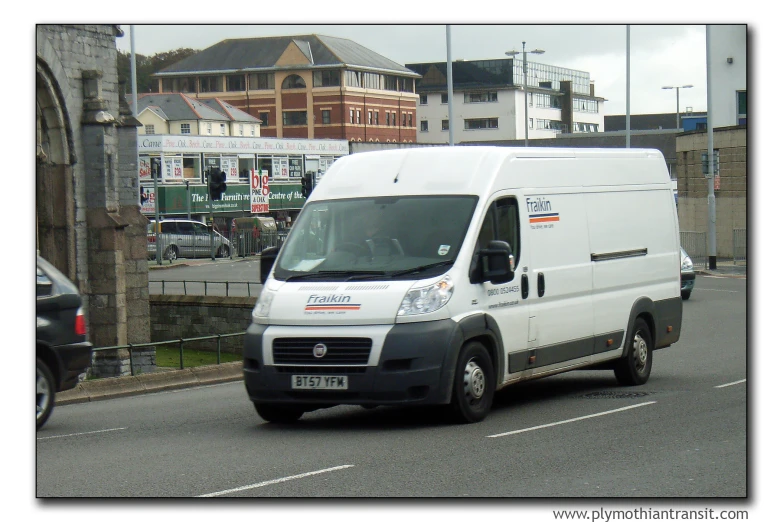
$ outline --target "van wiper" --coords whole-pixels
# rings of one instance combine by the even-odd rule
[[[312,272],[299,275],[294,275],[287,278],[285,282],[303,280],[320,277],[339,276],[347,276],[346,281],[351,279],[355,276],[360,275],[364,275],[373,276],[382,275],[386,272],[380,271],[356,271],[334,270],[324,270],[320,271]]]
[[[398,276],[412,274],[437,267],[453,265],[455,260],[450,260],[448,261],[443,261],[435,263],[423,265],[409,269],[402,270],[388,273],[387,276],[392,278]]]

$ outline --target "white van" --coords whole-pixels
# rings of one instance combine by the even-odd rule
[[[459,421],[474,422],[486,417],[496,390],[514,383],[579,368],[598,367],[613,369],[621,385],[643,385],[650,375],[653,351],[679,340],[682,312],[678,221],[668,171],[659,150],[477,147],[479,146],[406,149],[355,154],[337,160],[309,198],[278,256],[275,248],[262,255],[262,289],[244,340],[244,380],[249,397],[262,419],[287,423],[314,409],[336,405],[449,404]]]

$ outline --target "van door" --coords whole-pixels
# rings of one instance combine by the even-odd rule
[[[592,275],[585,204],[580,189],[542,189],[525,190],[522,203],[523,239],[529,247],[530,296],[528,300],[529,323],[528,342],[529,356],[533,358],[534,375],[569,366],[593,354],[595,349],[593,336]]]
[[[484,217],[475,249],[474,260],[479,249],[486,248],[491,240],[500,240],[509,243],[514,259],[514,279],[510,282],[497,285],[488,282],[482,283],[480,299],[484,302],[486,314],[496,323],[499,328],[505,353],[499,355],[500,368],[503,368],[503,383],[509,379],[509,375],[526,369],[523,353],[527,348],[528,314],[526,307],[527,297],[525,282],[529,277],[524,271],[525,262],[520,233],[520,212],[518,200],[512,193],[506,192],[499,195],[489,207]]]

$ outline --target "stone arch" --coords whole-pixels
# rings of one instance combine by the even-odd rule
[[[73,191],[73,166],[75,159],[73,135],[61,87],[48,63],[38,57],[36,61],[36,250],[71,279],[76,281],[75,240],[75,207]]]

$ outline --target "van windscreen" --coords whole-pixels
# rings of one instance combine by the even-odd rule
[[[478,198],[474,196],[396,196],[392,197],[317,201],[307,204],[298,218],[282,249],[275,270],[275,278],[285,280],[297,276],[318,278],[318,280],[344,280],[353,276],[391,276],[398,273],[400,278],[417,279],[423,276],[419,271],[409,272],[418,267],[432,267],[444,272],[456,258],[471,220]],[[426,277],[438,275],[428,271]]]

